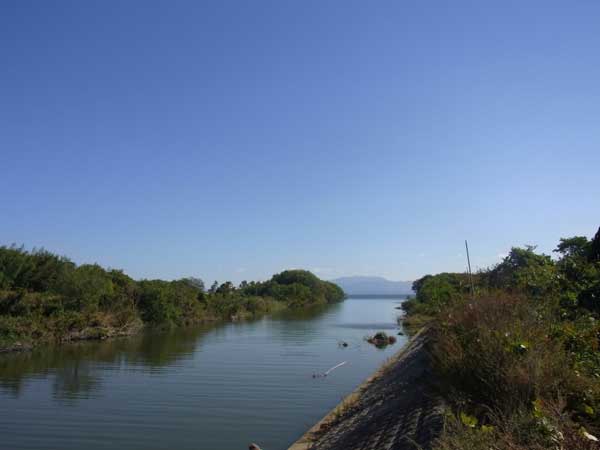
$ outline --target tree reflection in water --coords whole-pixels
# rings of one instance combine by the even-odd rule
[[[121,338],[102,341],[72,343],[35,349],[31,352],[11,353],[0,356],[0,391],[16,397],[21,396],[28,381],[38,378],[52,378],[52,388],[54,399],[72,402],[84,398],[89,398],[102,388],[103,371],[109,369],[113,370],[128,366],[154,371],[171,365],[195,351],[200,344],[202,336],[215,326],[205,326],[159,333],[151,332],[127,338]]]
[[[0,393],[6,393],[16,398],[22,396],[28,382],[33,382],[37,378],[51,379],[53,399],[68,403],[74,403],[81,399],[91,398],[99,393],[103,386],[103,380],[107,370],[141,370],[155,373],[163,370],[189,357],[201,347],[202,337],[211,330],[216,336],[225,335],[233,328],[246,326],[249,322],[265,322],[275,340],[286,341],[293,338],[294,333],[289,326],[289,321],[305,321],[304,327],[315,332],[306,332],[307,342],[318,336],[319,319],[327,311],[335,311],[341,307],[337,304],[327,306],[285,311],[274,315],[271,319],[261,318],[250,321],[228,324],[214,324],[201,327],[182,328],[163,332],[147,332],[136,336],[98,341],[80,342],[34,349],[30,352],[4,354],[0,356]]]

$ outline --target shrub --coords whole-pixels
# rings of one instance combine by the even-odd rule
[[[261,283],[245,282],[238,288],[230,282],[215,283],[209,292],[204,292],[204,283],[196,277],[173,281],[151,280],[135,281],[119,270],[106,270],[95,263],[77,266],[67,259],[43,250],[28,251],[21,247],[0,247],[0,348],[10,346],[10,342],[21,340],[33,341],[48,340],[58,341],[75,336],[110,335],[110,328],[127,328],[142,321],[152,326],[179,326],[207,320],[224,319],[240,319],[266,313],[285,306],[296,307],[329,303],[343,299],[344,293],[338,286],[321,280],[309,271],[289,270],[273,276],[271,280]]]
[[[560,411],[564,408],[560,405],[544,406],[533,414],[526,410],[519,410],[510,415],[494,415],[492,425],[481,423],[470,416],[466,416],[475,420],[473,424],[464,420],[462,416],[449,415],[446,419],[444,432],[433,444],[433,450],[530,450],[567,449],[590,450],[598,448],[597,443],[591,437],[586,437],[584,430]]]
[[[434,332],[435,336],[432,352],[436,368],[446,381],[466,395],[469,401],[503,412],[513,411],[529,405],[539,396],[554,398],[560,393],[573,388],[575,374],[571,370],[572,363],[564,351],[560,340],[551,338],[550,332],[554,319],[554,313],[519,296],[499,293],[471,300],[465,300],[439,315]]]

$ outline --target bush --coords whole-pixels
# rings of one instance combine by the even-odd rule
[[[338,286],[321,280],[308,271],[296,270],[284,271],[265,283],[245,282],[238,289],[231,282],[215,283],[209,292],[204,292],[204,283],[198,278],[189,278],[173,281],[151,280],[135,281],[119,270],[106,270],[94,263],[77,266],[67,259],[42,250],[27,251],[22,247],[0,247],[0,347],[8,347],[11,341],[22,340],[37,342],[44,340],[58,341],[75,337],[106,336],[116,329],[127,328],[143,320],[148,325],[161,327],[180,326],[208,320],[229,319],[235,320],[266,313],[284,307],[301,307],[343,300],[344,293]]]
[[[597,443],[584,434],[585,430],[560,412],[563,408],[559,405],[545,405],[532,414],[526,410],[519,410],[508,416],[497,415],[493,417],[493,425],[481,423],[473,417],[463,414],[457,416],[451,415],[447,418],[443,434],[433,444],[433,450],[526,450],[569,449],[588,450],[597,449]]]
[[[555,250],[560,256],[557,261],[535,251],[535,247],[514,248],[500,264],[474,275],[475,288],[472,296],[465,287],[466,274],[443,274],[425,276],[413,284],[416,296],[403,304],[409,322],[428,322],[433,336],[429,348],[442,391],[450,402],[453,413],[447,422],[448,428],[434,447],[438,449],[486,449],[598,448],[593,436],[600,436],[600,308],[600,229],[592,242],[581,236],[561,240]]]
[[[470,285],[468,276],[466,274],[448,273],[442,273],[434,276],[427,275],[418,280],[413,283],[413,289],[416,294],[415,299],[403,304],[403,308],[407,311],[411,308],[414,313],[434,315],[443,310],[445,307],[453,302],[462,298],[470,292]]]
[[[562,392],[568,392],[574,388],[576,375],[572,370],[572,362],[563,348],[562,340],[551,337],[550,332],[555,321],[554,312],[519,296],[500,293],[458,303],[440,315],[434,329],[435,337],[432,352],[436,368],[449,383],[467,395],[469,401],[504,413],[528,407],[537,397],[555,398]]]
[[[366,338],[367,342],[368,342],[374,345],[378,348],[385,348],[389,345],[392,345],[396,343],[396,338],[393,336],[388,336],[386,332],[381,331],[371,336]]]

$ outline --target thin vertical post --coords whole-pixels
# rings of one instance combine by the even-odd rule
[[[467,240],[465,240],[465,245],[467,258],[468,266],[469,277],[471,288],[471,294],[474,299],[474,287],[472,275],[470,260],[469,250]]]

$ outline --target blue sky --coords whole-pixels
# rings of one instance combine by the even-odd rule
[[[474,266],[493,264],[513,245],[534,244],[549,253],[561,236],[592,235],[600,225],[600,7],[599,1],[411,2],[302,1],[128,2],[5,1],[0,2],[0,191],[2,195],[0,243],[44,247],[75,259],[123,269],[136,278],[198,276],[208,281],[263,279],[284,268],[305,267],[325,278],[355,274],[382,275],[392,279],[411,279],[427,273],[465,269],[463,239],[469,239]]]

